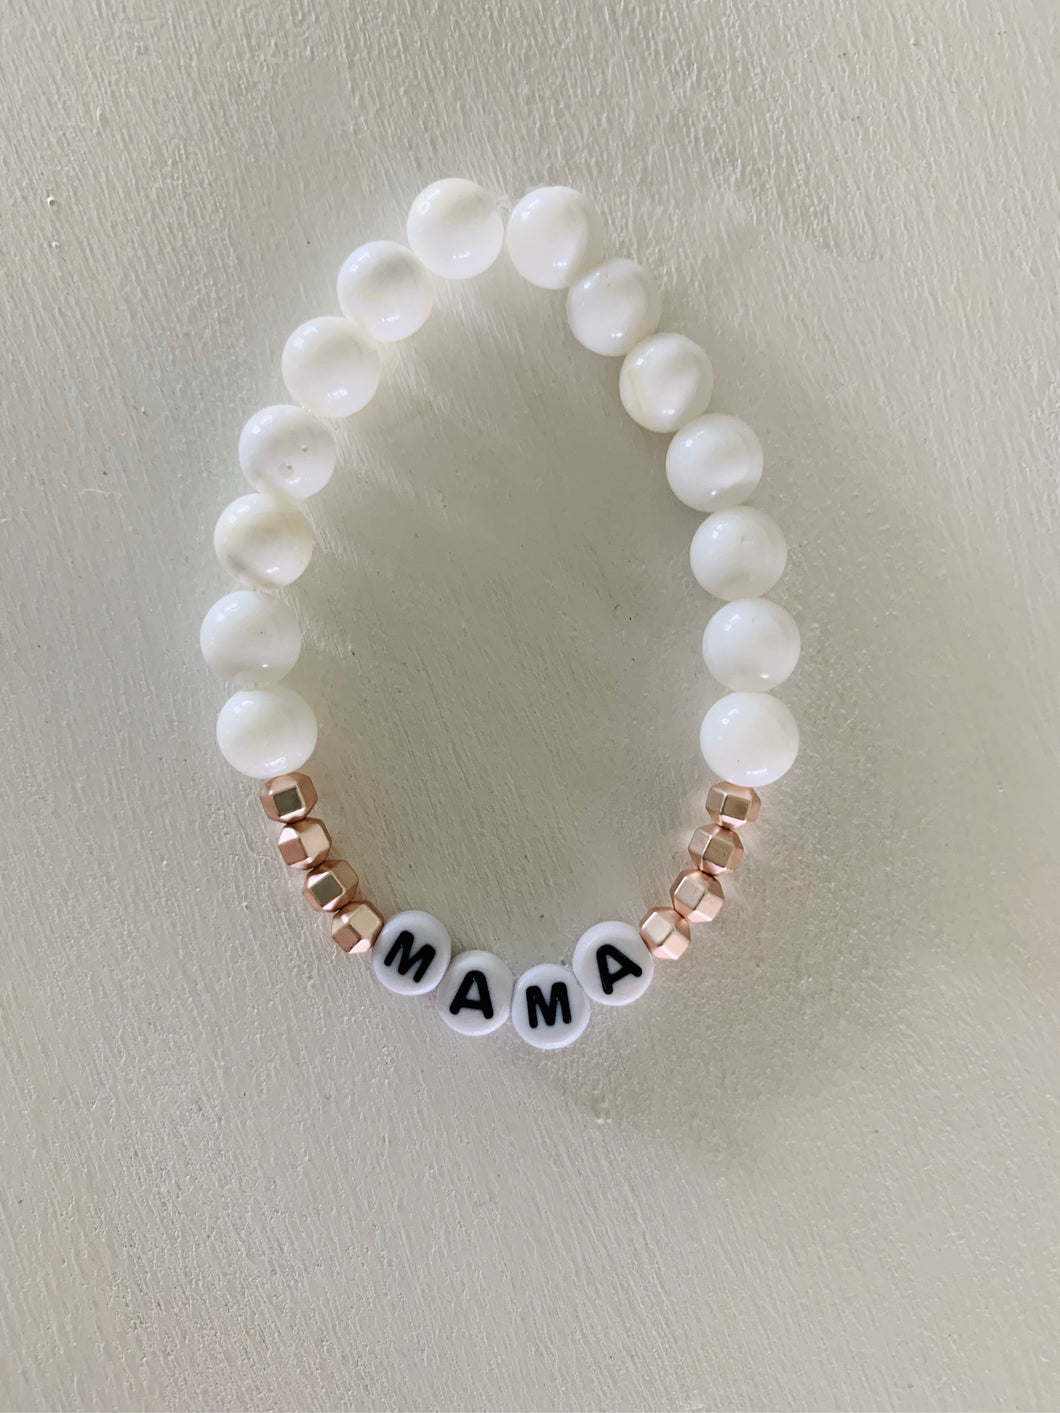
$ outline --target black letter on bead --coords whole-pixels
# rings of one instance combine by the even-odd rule
[[[538,1025],[538,1011],[540,1011],[547,1026],[551,1027],[556,1024],[557,1011],[561,1012],[564,1023],[569,1025],[571,1021],[571,1010],[566,982],[554,982],[547,1004],[540,988],[536,985],[529,986],[525,993],[528,1022],[531,1029],[536,1029]]]
[[[598,947],[596,956],[601,986],[605,995],[612,994],[616,983],[627,975],[636,976],[642,975],[642,967],[633,961],[616,947],[608,942]],[[613,971],[608,968],[608,959],[617,963],[617,968]]]
[[[399,974],[404,975],[415,966],[414,979],[417,983],[422,981],[436,954],[436,948],[430,944],[425,944],[415,951],[415,938],[412,932],[406,930],[401,932],[390,948],[384,960],[385,966],[391,966],[396,958]]]
[[[486,1020],[492,1019],[494,1014],[488,982],[484,973],[479,970],[470,970],[464,975],[449,1007],[450,1014],[456,1015],[463,1009],[478,1009]],[[471,995],[472,986],[476,991],[475,997]]]

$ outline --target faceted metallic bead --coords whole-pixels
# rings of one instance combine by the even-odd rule
[[[383,925],[383,919],[376,909],[368,902],[360,900],[343,907],[334,916],[332,924],[332,937],[341,949],[348,953],[363,953],[371,949]]]
[[[333,913],[354,900],[358,884],[358,875],[345,860],[329,859],[309,871],[303,890],[304,897],[315,910]]]
[[[753,788],[722,781],[713,785],[708,794],[706,802],[707,813],[715,823],[735,830],[758,819],[761,801],[758,793]]]
[[[318,796],[312,781],[306,774],[292,773],[273,778],[265,782],[260,792],[260,799],[266,816],[277,822],[288,823],[305,818],[317,804]]]
[[[739,865],[744,851],[742,842],[736,833],[723,825],[711,824],[696,829],[688,845],[688,852],[696,868],[704,873],[717,874],[733,873]]]
[[[679,874],[671,889],[671,899],[674,909],[687,920],[692,932],[698,925],[711,922],[717,915],[724,901],[722,888],[716,877],[696,869],[690,869]]]
[[[681,956],[690,943],[689,922],[672,908],[657,908],[649,912],[640,923],[639,933],[654,957],[665,959],[676,959]]]
[[[321,821],[310,816],[292,822],[284,827],[279,836],[278,846],[281,856],[288,865],[296,869],[308,869],[328,858],[332,843],[329,832]]]

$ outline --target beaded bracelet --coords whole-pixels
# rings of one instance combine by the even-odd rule
[[[329,918],[333,939],[345,953],[371,953],[374,975],[391,991],[407,995],[434,992],[443,1021],[462,1035],[490,1034],[510,1017],[517,1034],[537,1049],[561,1048],[579,1037],[588,1023],[591,1002],[623,1006],[645,994],[657,959],[677,959],[717,915],[724,899],[720,878],[736,869],[744,853],[739,831],[759,815],[758,788],[784,775],[796,757],[799,733],[789,710],[770,693],[793,671],[800,653],[800,631],[786,610],[763,597],[783,574],[788,550],[781,530],[769,516],[744,504],[759,484],[764,456],[757,435],[737,417],[707,410],[714,382],[706,351],[681,333],[659,331],[661,293],[649,272],[629,259],[604,260],[601,218],[582,195],[566,187],[539,188],[517,202],[506,228],[496,198],[472,182],[450,178],[429,186],[414,201],[407,222],[408,246],[377,240],[356,249],[337,277],[340,316],[314,318],[294,331],[283,349],[280,373],[294,404],[268,406],[251,417],[239,434],[238,461],[255,491],[230,503],[217,522],[214,541],[220,564],[249,587],[224,595],[206,614],[199,637],[203,656],[219,676],[240,688],[219,711],[216,736],[224,758],[240,772],[265,782],[259,795],[267,817],[281,825],[278,848],[287,865],[304,873],[304,898]],[[338,450],[324,419],[354,415],[374,397],[380,380],[379,344],[400,341],[420,330],[432,307],[432,275],[460,281],[492,266],[505,244],[517,272],[542,289],[566,289],[567,324],[577,341],[602,356],[622,356],[618,394],[627,413],[644,428],[671,435],[665,462],[668,484],[685,506],[708,514],[691,539],[692,574],[704,589],[728,602],[711,617],[703,637],[703,661],[729,693],[711,706],[702,723],[699,747],[708,765],[725,779],[709,788],[707,818],[688,843],[691,863],[672,883],[669,906],[652,908],[638,925],[605,920],[581,934],[569,966],[539,963],[515,979],[503,960],[483,950],[456,954],[444,925],[425,911],[403,911],[386,920],[361,894],[355,869],[335,856],[326,825],[313,815],[318,793],[303,769],[317,744],[317,720],[308,702],[281,681],[295,665],[303,643],[297,620],[285,602],[262,591],[291,585],[309,565],[314,537],[298,502],[321,490],[334,472]]]

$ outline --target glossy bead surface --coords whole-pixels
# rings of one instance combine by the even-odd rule
[[[711,875],[730,874],[736,871],[742,860],[744,848],[738,834],[727,826],[713,823],[695,829],[688,846],[689,855],[698,870]]]
[[[385,343],[400,341],[417,332],[425,323],[433,304],[433,289],[428,272],[420,260],[405,246],[393,241],[377,240],[361,246],[349,255],[340,270],[337,283],[338,302],[345,318],[361,323],[378,342]]]
[[[285,385],[293,398],[318,416],[337,419],[352,415],[365,407],[377,391],[380,375],[380,360],[377,346],[364,329],[347,319],[336,316],[321,316],[299,326],[288,338],[281,357],[281,372]]]
[[[736,599],[717,611],[709,621],[703,636],[702,649],[704,663],[716,680],[732,691],[768,691],[786,681],[798,663],[801,647],[800,630],[791,615],[777,603],[761,598]]]
[[[304,499],[319,492],[331,479],[337,460],[337,448],[330,430],[306,408],[289,404],[277,404],[262,409],[247,420],[241,431],[238,444],[238,457],[241,468],[252,485],[261,490],[273,490],[296,499]]]
[[[709,357],[702,348],[684,335],[676,333],[660,333],[643,340],[628,353],[620,370],[619,393],[623,406],[634,421],[649,430],[657,432],[672,432],[705,411],[709,404],[713,389],[713,371]]]
[[[297,770],[311,757],[317,738],[317,723],[311,707],[298,693],[282,684],[268,688],[240,691],[228,699],[220,711],[217,722],[217,742],[223,756],[235,768],[249,777],[262,779]]]
[[[597,211],[582,194],[566,186],[549,186],[530,192],[517,203],[508,221],[506,242],[510,258],[517,271],[534,286],[551,290],[567,288],[600,260],[603,248],[603,226]]]
[[[594,925],[584,932],[576,945],[572,959],[572,970],[591,1001],[609,1006],[624,1006],[642,997],[653,979],[654,962],[651,954],[636,928],[624,922],[606,921]]]
[[[514,984],[512,973],[502,960],[487,951],[474,950],[461,953],[453,958],[438,988],[436,1002],[439,1013],[447,1025],[459,1034],[475,1037],[491,1033],[503,1025],[509,1016]]]
[[[494,196],[476,183],[457,178],[448,178],[437,182],[423,190],[413,202],[407,221],[407,239],[414,253],[429,271],[450,280],[471,278],[482,273],[492,265],[501,251],[504,239],[504,224]]]
[[[269,494],[251,492],[230,503],[221,514],[215,526],[214,545],[219,562],[232,575],[255,587],[268,588],[284,587],[299,578],[310,562],[313,550],[312,530],[295,502]]]
[[[285,825],[278,838],[277,845],[281,857],[288,866],[300,870],[308,869],[328,858],[332,845],[329,832],[320,820],[310,817],[306,817]]]
[[[204,659],[219,678],[243,686],[266,685],[280,680],[289,673],[297,661],[302,645],[302,634],[293,611],[278,598],[252,590],[236,590],[214,603],[204,617],[200,631],[200,646]]]
[[[712,770],[737,784],[760,788],[780,778],[789,770],[798,753],[799,731],[790,710],[772,694],[737,692],[724,697],[715,703],[705,715],[700,732],[700,748],[705,761]]]
[[[756,821],[759,815],[761,802],[758,794],[753,788],[736,784],[730,781],[720,781],[711,786],[706,799],[706,810],[713,822],[737,830]]]
[[[567,301],[567,320],[574,337],[590,351],[605,356],[622,356],[657,328],[661,315],[661,293],[652,275],[643,267],[629,259],[621,258],[606,262],[576,282],[569,291]]]
[[[588,1024],[590,1011],[589,998],[571,970],[558,964],[543,963],[532,967],[518,978],[513,992],[511,1014],[512,1024],[518,1035],[534,1048],[549,1050],[565,1047],[580,1037]]]
[[[679,874],[671,887],[671,900],[674,910],[687,921],[691,931],[714,920],[724,903],[724,892],[716,877],[699,869],[688,869]]]
[[[359,881],[356,871],[345,860],[328,858],[308,871],[303,888],[303,896],[314,910],[327,913],[335,913],[355,899]]]
[[[729,508],[747,500],[759,485],[763,467],[763,451],[757,435],[744,421],[725,413],[715,412],[703,415],[686,424],[673,437],[666,454],[666,476],[672,492],[683,503],[693,509],[706,512]]]
[[[438,985],[448,968],[451,956],[451,941],[447,930],[437,918],[422,911],[405,911],[390,918],[380,931],[373,950],[372,965],[376,977],[384,987],[397,994],[410,995],[429,992]]]
[[[383,918],[370,903],[360,900],[345,905],[334,913],[332,923],[332,938],[344,952],[354,954],[365,953],[371,949],[383,925]]]
[[[684,952],[690,943],[690,930],[688,922],[674,908],[654,908],[640,922],[639,933],[653,957],[668,960],[677,960]]]
[[[309,776],[300,772],[291,772],[266,780],[258,795],[265,814],[270,820],[286,823],[303,818],[310,814],[319,800],[315,785]]]
[[[704,589],[722,599],[755,598],[769,591],[782,576],[787,560],[787,547],[783,532],[770,516],[753,507],[738,506],[711,515],[699,526],[692,539],[689,556],[693,576]]]

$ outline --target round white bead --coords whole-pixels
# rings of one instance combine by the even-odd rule
[[[799,731],[790,710],[769,693],[735,692],[716,701],[704,717],[700,734],[700,748],[705,761],[715,774],[736,784],[759,788],[782,777],[794,762],[799,748]]]
[[[603,1005],[622,1006],[640,999],[653,979],[654,960],[637,929],[624,922],[606,921],[590,927],[579,939],[572,958],[572,967],[576,977],[591,1000]]]
[[[740,419],[725,413],[715,412],[700,417],[682,427],[670,442],[666,457],[666,476],[671,489],[677,498],[690,508],[702,511],[716,511],[737,505],[747,500],[758,486],[763,470],[763,452],[758,437],[750,427]]]
[[[710,515],[695,532],[690,547],[690,563],[694,577],[704,589],[722,599],[753,598],[768,592],[781,577],[787,561],[787,546],[782,531],[772,518],[760,510],[745,506],[738,506]]]
[[[419,330],[429,315],[433,300],[433,289],[427,270],[408,248],[396,242],[380,240],[362,245],[349,256],[340,269],[337,285],[339,306],[347,319],[360,321],[378,342],[389,343],[405,339]]]
[[[521,1038],[536,1049],[561,1049],[579,1038],[588,1024],[590,1007],[586,993],[571,971],[559,964],[543,963],[530,968],[518,978],[513,992],[511,1016],[513,1026]]]
[[[232,681],[242,686],[264,685],[278,681],[288,674],[298,660],[302,644],[302,635],[295,615],[287,605],[275,597],[250,590],[237,590],[222,597],[207,611],[200,629],[200,646],[206,663],[223,680]]]
[[[498,957],[485,951],[462,952],[454,957],[439,986],[437,993],[437,1007],[445,1023],[458,1033],[467,1036],[482,1036],[490,1033],[502,1026],[509,1016],[514,979],[510,970]]]
[[[479,275],[494,263],[503,245],[504,224],[494,196],[482,187],[464,179],[450,178],[436,182],[421,192],[412,205],[407,222],[408,243],[428,270],[447,279],[464,279]]]
[[[567,320],[574,337],[590,351],[606,356],[624,355],[657,328],[661,315],[661,294],[657,283],[648,271],[631,260],[621,258],[608,261],[586,275],[571,287],[567,301]]]
[[[392,992],[403,995],[423,994],[430,991],[439,984],[449,965],[451,954],[451,941],[445,926],[432,915],[419,911],[406,911],[393,916],[383,925],[372,951],[373,970],[379,982]]]
[[[222,754],[232,766],[247,776],[263,779],[300,770],[312,754],[317,741],[317,723],[311,707],[298,693],[283,684],[262,689],[241,691],[229,698],[220,711],[217,722],[217,741]]]
[[[718,610],[707,623],[702,642],[703,659],[709,671],[723,685],[733,691],[767,692],[786,681],[798,663],[801,646],[800,632],[794,619],[782,606],[764,598],[744,598],[732,601]]]
[[[313,540],[311,528],[297,505],[292,502],[270,494],[253,493],[238,498],[227,506],[217,521],[214,534],[214,547],[220,563],[231,574],[256,587],[283,587],[295,581],[306,569],[312,556]]]
[[[510,257],[517,271],[532,284],[541,288],[555,290],[566,288],[600,260],[603,247],[603,225],[596,210],[581,193],[564,186],[549,186],[532,191],[518,202],[509,218],[506,241]]]
[[[299,326],[288,338],[281,357],[281,375],[292,397],[317,415],[330,418],[344,418],[362,409],[376,393],[380,376],[380,361],[378,348],[367,332],[347,319],[336,316],[320,316]]]
[[[276,490],[296,499],[304,499],[319,492],[329,481],[336,465],[337,451],[334,439],[329,429],[305,408],[288,404],[268,406],[254,414],[241,429],[238,446],[239,463],[248,480],[260,490]]]
[[[673,333],[661,333],[645,339],[628,353],[620,369],[619,394],[627,413],[640,425],[654,432],[671,432],[704,412],[709,404],[713,388],[713,372],[710,359],[702,348],[684,335]]]

